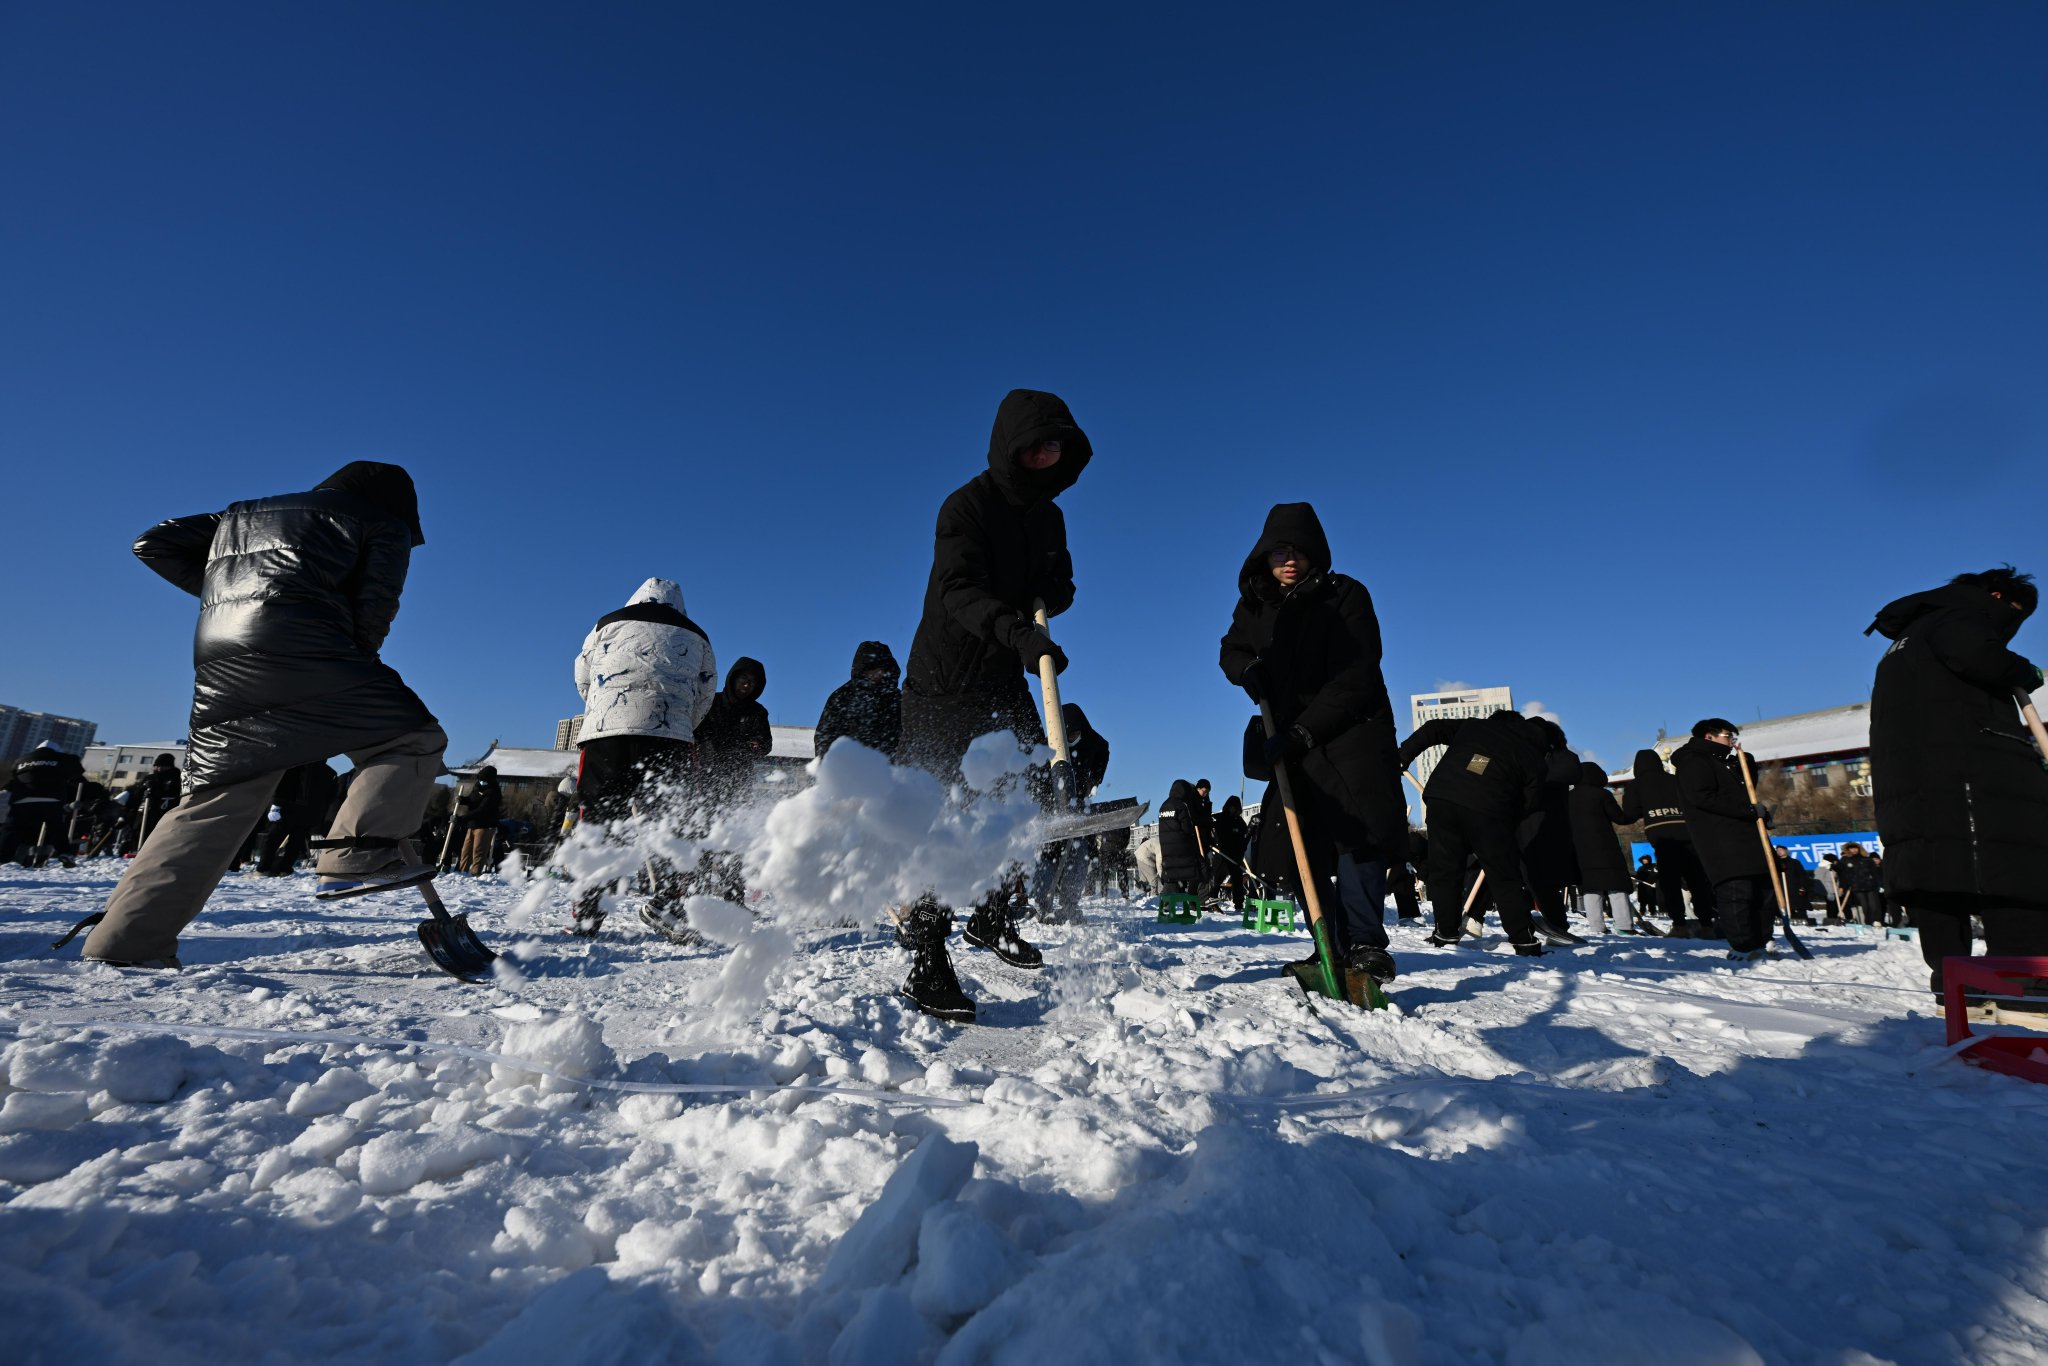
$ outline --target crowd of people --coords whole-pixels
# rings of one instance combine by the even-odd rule
[[[1259,707],[1243,737],[1244,776],[1268,785],[1249,822],[1238,797],[1212,808],[1209,781],[1175,781],[1159,812],[1160,885],[1238,909],[1247,895],[1320,893],[1329,938],[1349,980],[1394,978],[1384,905],[1418,918],[1417,875],[1433,912],[1428,943],[1452,949],[1495,914],[1517,955],[1571,942],[1570,895],[1593,930],[1647,931],[1653,905],[1674,934],[1720,937],[1738,960],[1766,955],[1776,912],[1916,925],[1938,983],[1942,957],[1968,951],[1976,924],[1999,954],[2048,950],[2048,771],[2018,722],[2015,692],[2040,685],[2041,671],[2009,646],[2039,599],[2030,577],[2007,568],[1971,574],[1885,606],[1870,628],[1892,642],[1877,669],[1871,713],[1878,824],[1891,865],[1851,845],[1811,875],[1771,847],[1736,725],[1710,716],[1668,760],[1645,749],[1619,798],[1598,765],[1580,762],[1555,720],[1513,712],[1429,722],[1398,738],[1371,593],[1337,566],[1316,509],[1299,501],[1272,507],[1240,566],[1218,668]],[[412,477],[395,465],[354,461],[314,487],[159,524],[136,541],[138,558],[200,601],[188,759],[115,794],[86,779],[76,758],[45,747],[16,765],[2,853],[39,859],[109,846],[134,856],[83,947],[87,959],[126,966],[177,967],[177,939],[229,869],[251,859],[270,873],[312,856],[322,899],[411,887],[451,868],[479,874],[496,867],[506,815],[497,773],[486,767],[463,786],[435,858],[421,831],[447,740],[434,714],[379,655],[422,532]],[[905,666],[883,641],[862,641],[816,723],[817,754],[850,739],[961,789],[969,744],[994,730],[1035,751],[1048,733],[1028,680],[1056,676],[1068,661],[1046,625],[1078,596],[1059,500],[1088,468],[1093,447],[1063,400],[1015,389],[999,404],[983,468],[940,502],[924,603]],[[605,830],[658,819],[701,838],[742,801],[772,747],[763,664],[742,656],[720,678],[709,634],[687,615],[677,582],[652,577],[591,629],[574,661],[584,709],[577,781],[560,795],[564,813]],[[1080,888],[1131,890],[1130,831],[1049,849],[1038,867],[1007,869],[968,914],[963,940],[1023,969],[1041,964],[1023,920],[1071,905]],[[911,963],[901,994],[920,1010],[956,1022],[975,1015],[949,956],[955,910],[931,894],[890,910]],[[672,938],[689,939],[681,904],[692,889],[744,896],[744,871],[732,857],[707,853],[696,867],[645,870],[643,919]],[[1048,805],[1088,796],[1104,781],[1110,745],[1071,702],[1060,710],[1068,751],[1064,783],[1035,782]],[[1409,826],[1403,770],[1441,746],[1423,793],[1427,829]],[[596,935],[612,902],[603,887],[578,894],[570,928]],[[1290,835],[1262,837],[1282,774],[1291,778]],[[1639,824],[1653,851],[1631,868],[1615,831]],[[354,766],[339,778],[326,761],[340,753]]]

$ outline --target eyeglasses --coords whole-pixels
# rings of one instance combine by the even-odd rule
[[[1269,564],[1279,565],[1300,559],[1300,553],[1297,548],[1286,544],[1273,546],[1268,553]]]

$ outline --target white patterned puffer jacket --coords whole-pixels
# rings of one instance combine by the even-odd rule
[[[682,593],[675,581],[651,577],[632,595],[628,605],[601,618],[585,640],[576,662],[576,683],[586,707],[578,742],[623,735],[660,737],[690,742],[711,707],[717,686],[717,666],[707,635],[685,615]]]

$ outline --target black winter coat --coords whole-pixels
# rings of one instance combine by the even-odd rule
[[[1323,845],[1364,858],[1399,859],[1406,845],[1406,811],[1396,764],[1393,714],[1381,668],[1382,637],[1370,594],[1361,582],[1331,570],[1331,550],[1317,515],[1307,502],[1275,505],[1239,573],[1240,596],[1220,645],[1219,664],[1227,680],[1240,686],[1254,659],[1262,661],[1270,684],[1269,705],[1281,734],[1297,726],[1308,734],[1312,748],[1291,764],[1292,787],[1313,859],[1321,860]],[[1293,545],[1309,559],[1312,573],[1285,591],[1272,577],[1267,552],[1282,543]],[[1293,869],[1291,846],[1263,856],[1261,870]],[[1277,793],[1270,788],[1264,802],[1277,811]]]
[[[1567,800],[1573,843],[1579,871],[1579,887],[1583,893],[1626,893],[1632,888],[1627,857],[1615,835],[1615,826],[1629,823],[1612,793],[1606,787],[1606,775],[1599,765],[1585,762],[1580,768],[1579,782],[1571,791]]]
[[[1735,749],[1695,737],[1673,753],[1672,762],[1690,836],[1712,883],[1740,877],[1768,877],[1769,869],[1757,828],[1757,819],[1744,782]]]
[[[885,755],[894,755],[901,735],[901,692],[897,681],[901,670],[889,647],[881,641],[864,641],[858,646],[852,662],[849,681],[833,691],[819,717],[814,738],[816,756],[823,757],[835,740],[843,736]],[[870,671],[887,669],[887,679],[868,678]]]
[[[38,747],[20,759],[5,789],[13,802],[72,802],[77,796],[84,776],[81,757],[51,748]]]
[[[1895,601],[1879,612],[1871,628],[1894,642],[1877,666],[1871,705],[1871,762],[1877,826],[1883,839],[1888,887],[1910,907],[1918,894],[1981,896],[2003,904],[2048,904],[2048,776],[2020,718],[2013,690],[2033,685],[2034,665],[2008,647],[2024,617],[1979,586],[1951,585]]]
[[[1677,781],[1654,750],[1644,749],[1637,752],[1634,764],[1634,780],[1627,789],[1621,803],[1624,823],[1641,822],[1645,828],[1645,836],[1653,845],[1676,841],[1691,841],[1679,795]]]
[[[1197,837],[1199,803],[1191,783],[1183,779],[1174,781],[1159,814],[1160,876],[1167,882],[1198,883],[1204,877],[1203,848]]]
[[[420,543],[411,479],[397,467],[357,461],[313,491],[232,504],[225,511],[165,521],[136,539],[133,552],[149,567],[202,602],[194,644],[196,680],[185,775],[194,792],[376,745],[435,724],[435,717],[378,654],[398,609],[412,546]]]
[[[1552,751],[1553,734],[1530,718],[1508,709],[1477,718],[1439,718],[1420,725],[1399,747],[1395,761],[1404,770],[1435,744],[1448,748],[1431,773],[1424,794],[1425,803],[1446,802],[1497,819],[1520,822],[1543,811],[1546,787],[1553,781],[1563,784],[1576,772],[1568,751]]]
[[[480,772],[470,790],[458,800],[459,815],[470,829],[481,829],[495,826],[503,814],[503,793],[495,772]]]
[[[1215,851],[1234,868],[1243,860],[1246,851],[1248,834],[1239,797],[1227,798],[1221,811],[1217,813],[1214,823],[1214,839]]]
[[[902,758],[947,779],[957,778],[960,761],[972,739],[992,731],[1012,729],[1025,744],[1044,743],[1043,723],[1028,690],[1018,646],[1034,630],[1033,601],[1042,598],[1051,617],[1072,606],[1075,590],[1063,516],[1053,500],[1075,482],[1092,457],[1092,447],[1062,400],[1046,392],[1014,389],[999,405],[987,455],[988,469],[948,495],[937,516],[933,559],[923,609],[910,652],[904,688]],[[1060,462],[1045,471],[1024,470],[1019,456],[1046,439],[1059,439],[1063,448]]]
[[[274,797],[288,827],[304,829],[323,828],[325,815],[334,798],[337,782],[336,772],[326,762],[315,762],[293,768],[286,773]]]
[[[1840,857],[1836,865],[1837,887],[1852,892],[1874,892],[1880,890],[1881,883],[1879,866],[1867,854],[1847,854]]]
[[[768,758],[772,750],[772,733],[768,711],[758,699],[765,691],[765,667],[758,661],[742,655],[728,671],[724,689],[716,695],[704,722],[696,728],[695,737],[703,766],[714,775],[714,782],[727,785],[751,773],[755,762]],[[750,675],[757,684],[752,698],[742,698],[735,689],[735,680]]]

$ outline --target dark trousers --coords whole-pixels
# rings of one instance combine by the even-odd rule
[[[1411,870],[1404,866],[1394,872],[1390,880],[1399,918],[1405,921],[1420,918],[1420,907],[1415,878]]]
[[[1711,918],[1716,904],[1715,892],[1690,840],[1652,840],[1653,858],[1658,872],[1657,887],[1657,910],[1677,924],[1685,919],[1685,892],[1691,894],[1695,914],[1702,922]]]
[[[287,809],[284,819],[271,825],[266,832],[261,843],[258,872],[269,875],[287,875],[293,871],[298,860],[311,853],[310,842],[313,833],[311,820]]]
[[[1519,945],[1536,941],[1528,895],[1523,886],[1520,853],[1513,822],[1505,817],[1491,817],[1440,799],[1429,804],[1429,848],[1426,878],[1439,939],[1456,939],[1461,935],[1466,858],[1476,855],[1509,939]]]
[[[1884,920],[1883,897],[1878,890],[1860,890],[1851,892],[1848,899],[1848,909],[1853,919],[1860,923],[1874,925],[1882,924]]]
[[[1332,945],[1344,951],[1365,946],[1385,948],[1389,942],[1384,923],[1386,880],[1383,864],[1376,860],[1358,857],[1348,852],[1340,852],[1337,861],[1338,914],[1333,923],[1342,945]]]
[[[65,841],[68,818],[60,801],[27,799],[16,802],[11,809],[6,826],[0,829],[0,863],[12,858],[26,865],[30,863],[33,850],[47,845],[68,858],[71,851]]]
[[[1733,950],[1745,952],[1766,946],[1772,938],[1771,920],[1774,900],[1769,876],[1760,874],[1723,880],[1714,884],[1714,904],[1721,933]]]
[[[1909,905],[1907,912],[1911,924],[1918,930],[1922,957],[1932,971],[1934,989],[1940,990],[1943,959],[1950,957],[1967,957],[1973,955],[1972,914],[1982,918],[1988,956],[2048,957],[2048,906],[1979,905],[1976,897],[1941,898],[1938,905]]]

